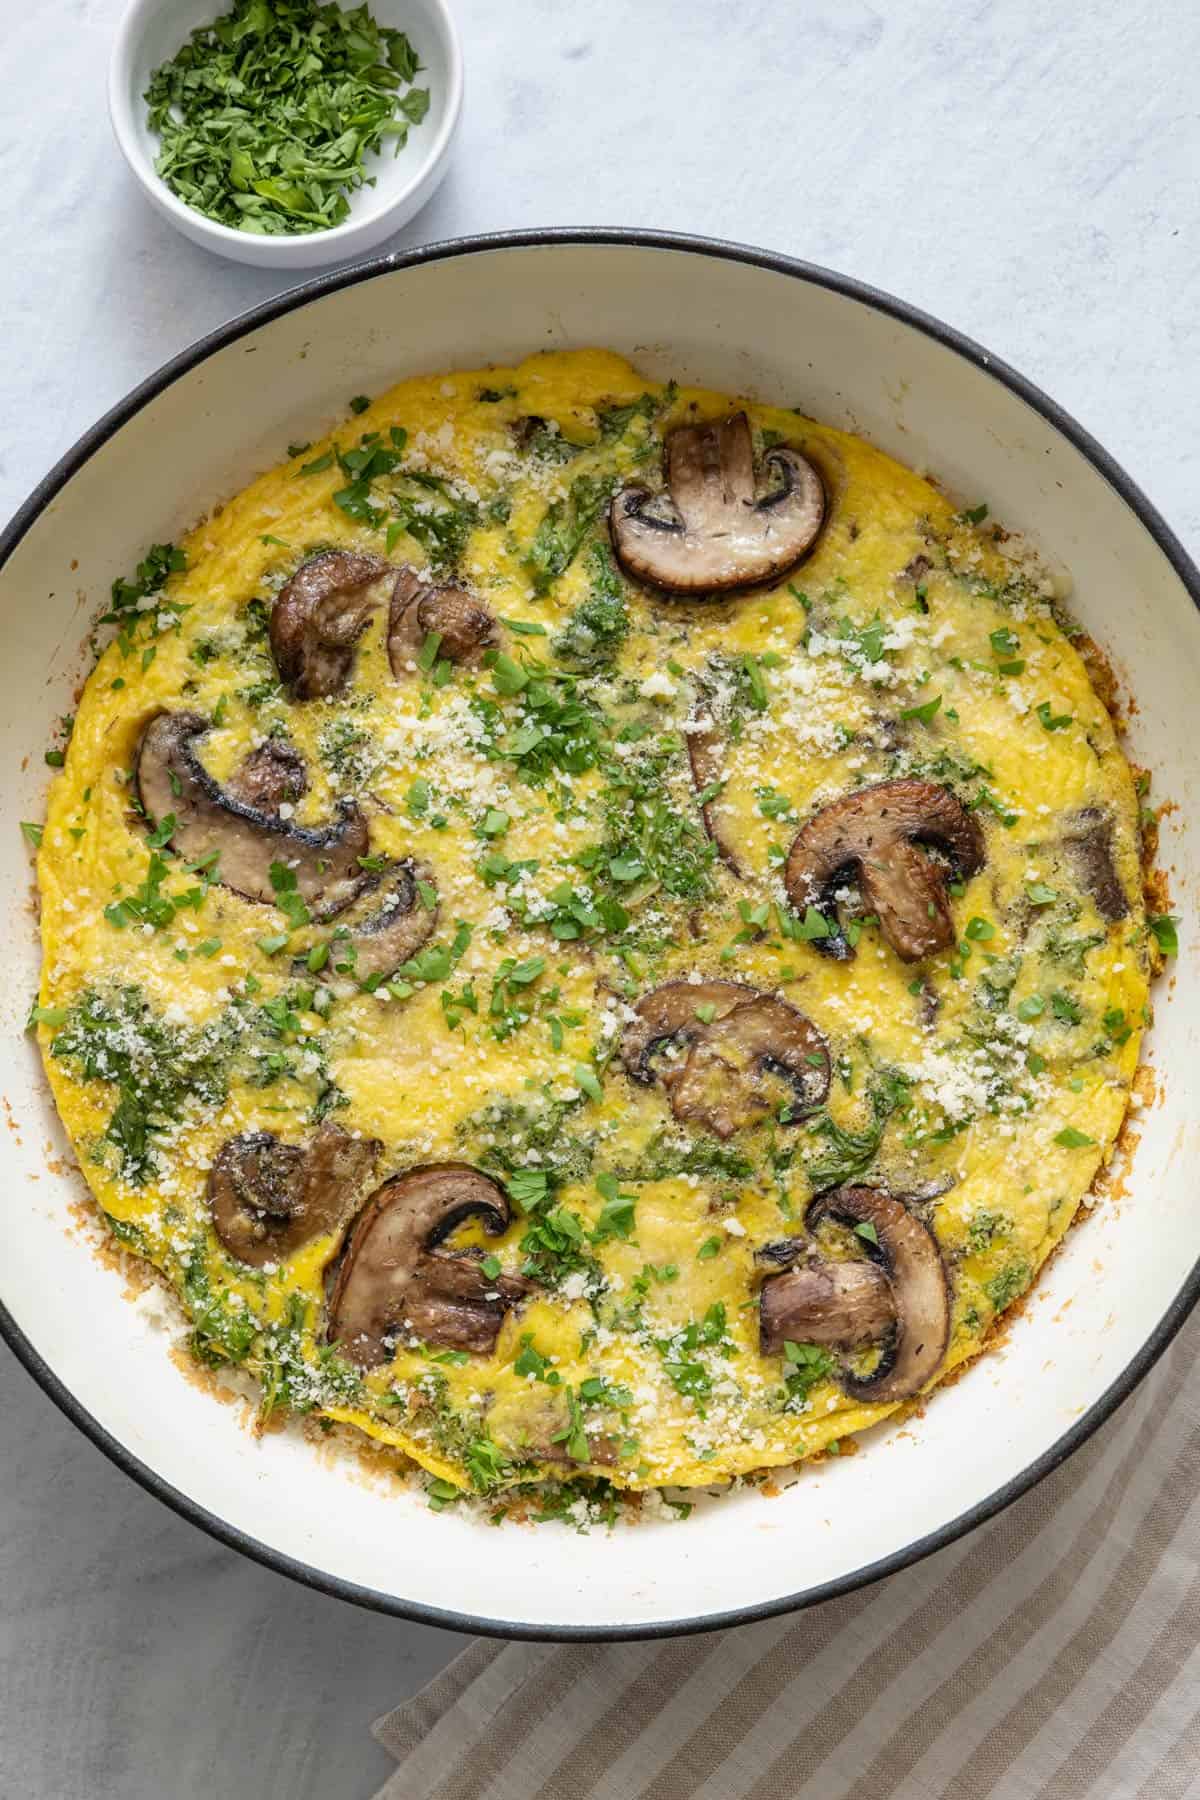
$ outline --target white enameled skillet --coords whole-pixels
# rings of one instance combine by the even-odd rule
[[[549,232],[447,243],[316,280],[223,327],[169,363],[87,433],[29,499],[0,541],[0,597],[7,649],[0,673],[0,765],[5,771],[3,1088],[16,1129],[4,1138],[0,1328],[53,1400],[132,1477],[221,1540],[317,1588],[413,1619],[510,1636],[631,1637],[711,1628],[810,1604],[904,1566],[996,1512],[1078,1447],[1152,1366],[1200,1294],[1200,1220],[1192,1164],[1200,1115],[1196,952],[1188,945],[1159,993],[1150,1048],[1162,1099],[1141,1114],[1140,1141],[1120,1200],[1103,1202],[1054,1260],[1002,1349],[930,1401],[921,1418],[875,1432],[860,1455],[824,1462],[773,1500],[745,1491],[697,1508],[690,1520],[580,1535],[560,1525],[495,1529],[454,1510],[433,1514],[418,1490],[396,1494],[290,1432],[251,1438],[237,1416],[189,1380],[74,1223],[81,1193],[23,1021],[39,965],[26,858],[15,820],[40,816],[45,776],[40,753],[85,669],[84,637],[113,577],[283,456],[288,442],[315,438],[344,413],[348,395],[378,392],[409,373],[511,360],[545,347],[600,345],[623,351],[649,372],[780,401],[862,434],[1027,534],[1075,577],[1075,609],[1137,699],[1129,753],[1156,771],[1156,793],[1177,802],[1163,839],[1178,894],[1196,890],[1200,576],[1161,518],[1109,456],[1038,389],[946,326],[856,282],[778,256],[706,241],[613,231]]]

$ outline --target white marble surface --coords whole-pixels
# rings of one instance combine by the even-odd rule
[[[1196,333],[1199,14],[1189,0],[1128,0],[1119,9],[1084,0],[740,0],[457,0],[468,66],[466,121],[446,187],[396,245],[491,229],[559,224],[643,225],[718,235],[786,250],[877,283],[950,320],[1020,366],[1087,424],[1143,484],[1194,551],[1200,548]],[[43,1800],[367,1797],[387,1771],[367,1722],[422,1681],[460,1645],[451,1635],[378,1618],[296,1587],[222,1549],[143,1494],[68,1425],[4,1350],[0,1350],[4,1452],[0,1472],[0,1794]],[[2,0],[0,179],[0,515],[7,515],[82,429],[140,378],[200,333],[285,284],[193,249],[147,210],[109,139],[102,78],[120,0]]]

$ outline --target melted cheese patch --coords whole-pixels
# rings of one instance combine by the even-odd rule
[[[543,1475],[603,1474],[625,1488],[699,1483],[801,1459],[887,1415],[846,1395],[842,1354],[763,1356],[757,1332],[762,1246],[801,1232],[813,1191],[855,1179],[910,1195],[938,1241],[951,1293],[952,1333],[943,1373],[973,1354],[1064,1233],[1114,1142],[1126,1108],[1149,992],[1136,799],[1111,723],[1036,574],[1007,555],[1002,536],[957,515],[935,487],[859,440],[772,406],[747,405],[758,451],[785,440],[819,467],[830,515],[811,558],[768,592],[684,605],[623,580],[607,548],[606,496],[622,482],[660,485],[663,432],[740,406],[718,394],[658,387],[612,354],[584,351],[405,383],[215,511],[183,544],[187,565],[101,658],[85,690],[39,854],[44,962],[39,1033],[57,1103],[97,1199],[123,1238],[166,1272],[192,1318],[199,1355],[247,1362],[271,1407],[324,1411],[408,1452],[440,1479],[484,1491]],[[322,1117],[383,1143],[379,1178],[419,1163],[466,1159],[515,1194],[513,1227],[485,1246],[507,1273],[532,1272],[536,1293],[506,1315],[491,1355],[448,1352],[402,1334],[391,1363],[363,1374],[325,1341],[325,1282],[341,1237],[314,1240],[281,1267],[250,1270],[223,1251],[208,1217],[206,1175],[221,1144],[250,1129],[302,1144]],[[149,843],[128,776],[143,727],[162,708],[205,714],[204,763],[222,781],[267,737],[288,739],[309,770],[296,822],[320,825],[349,796],[369,813],[372,856],[417,858],[436,878],[439,926],[416,965],[373,993],[327,975],[334,932],[237,896]],[[798,826],[824,803],[875,781],[910,775],[947,785],[975,812],[987,839],[984,867],[952,895],[957,946],[913,968],[862,920],[853,960],[833,962],[787,905],[780,870]],[[615,1053],[633,1001],[665,980],[734,979],[797,1005],[828,1038],[835,1077],[821,1112],[716,1138],[675,1121],[662,1086],[633,1085]],[[471,671],[440,662],[435,642],[394,678],[380,610],[361,640],[344,694],[297,704],[279,687],[265,634],[271,602],[307,553],[330,545],[379,553],[466,585],[501,621],[503,659]],[[1091,808],[1106,821],[1129,916],[1106,924],[1065,845],[1071,820]],[[702,827],[686,743],[700,733],[719,746],[710,817],[738,870],[718,858]],[[861,1237],[827,1224],[815,1248],[831,1259],[871,1254]],[[486,1244],[469,1224],[455,1245]]]

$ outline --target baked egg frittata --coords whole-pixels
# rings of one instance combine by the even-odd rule
[[[995,528],[863,441],[784,409],[649,381],[617,356],[592,350],[404,383],[268,474],[114,588],[114,638],[86,682],[38,857],[45,962],[37,1025],[55,1100],[98,1202],[122,1241],[156,1264],[179,1294],[201,1359],[242,1364],[261,1382],[263,1411],[316,1412],[406,1451],[449,1493],[586,1475],[629,1489],[702,1484],[807,1458],[913,1400],[975,1352],[1063,1235],[1117,1138],[1138,1059],[1151,968],[1134,779],[1042,572]]]

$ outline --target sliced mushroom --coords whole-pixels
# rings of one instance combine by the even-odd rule
[[[877,1189],[857,1186],[838,1189],[819,1197],[808,1210],[810,1227],[826,1215],[852,1227],[873,1227],[874,1239],[859,1234],[866,1255],[882,1270],[889,1288],[895,1328],[885,1338],[879,1363],[870,1375],[862,1377],[845,1372],[842,1379],[845,1391],[854,1398],[873,1403],[897,1402],[911,1397],[928,1384],[942,1364],[950,1337],[950,1297],[948,1280],[938,1244],[929,1228],[919,1219],[906,1198]],[[866,1288],[861,1289],[860,1307],[866,1317]],[[791,1274],[776,1279],[793,1281]]]
[[[352,672],[355,647],[380,599],[372,589],[393,567],[378,557],[339,550],[323,551],[307,559],[280,591],[271,613],[269,631],[271,648],[280,678],[300,701],[332,696],[342,691]]]
[[[352,1137],[328,1121],[321,1126],[307,1147],[283,1143],[273,1134],[259,1131],[240,1135],[225,1142],[213,1163],[208,1180],[208,1203],[216,1232],[224,1247],[237,1259],[254,1267],[283,1261],[311,1239],[339,1228],[353,1211],[360,1188],[373,1169],[381,1147],[378,1141]]]
[[[152,718],[142,734],[135,761],[135,785],[144,813],[161,824],[174,817],[171,845],[180,856],[194,863],[218,856],[214,878],[245,898],[269,904],[274,901],[271,865],[283,863],[295,873],[297,890],[316,920],[335,916],[375,879],[361,864],[370,849],[367,818],[353,802],[342,802],[336,822],[321,830],[300,826],[238,799],[211,776],[197,757],[196,744],[210,727],[198,714],[161,712]]]
[[[407,859],[394,867],[386,878],[382,898],[361,918],[344,918],[346,937],[337,939],[325,971],[336,974],[338,963],[352,960],[354,978],[360,982],[387,977],[416,954],[434,932],[438,921],[438,904],[428,907],[422,898],[419,884],[432,885],[432,871]],[[344,954],[346,945],[354,951],[351,959]]]
[[[283,805],[296,803],[308,790],[308,774],[304,760],[292,746],[278,739],[269,738],[250,752],[226,785],[226,792],[236,800],[260,812],[277,818]]]
[[[1081,809],[1066,819],[1063,830],[1064,846],[1076,880],[1093,901],[1101,917],[1108,923],[1118,922],[1129,914],[1129,900],[1117,872],[1113,849],[1113,822],[1111,813],[1097,805]]]
[[[630,1078],[644,1085],[661,1080],[676,1119],[701,1125],[722,1139],[773,1114],[794,1122],[821,1105],[829,1092],[830,1072],[828,1045],[822,1033],[805,1015],[785,1001],[735,982],[667,983],[643,997],[623,1035],[620,1054]]]
[[[955,936],[944,870],[916,846],[933,846],[944,854],[959,878],[975,874],[984,861],[984,839],[978,821],[946,787],[920,780],[901,779],[858,790],[824,807],[801,828],[792,845],[783,875],[790,901],[801,912],[812,906],[827,916],[836,914],[835,889],[856,874],[867,908],[878,915],[883,935],[903,961],[915,962],[952,944]],[[842,960],[853,954],[844,934],[839,931],[815,942],[815,947]]]
[[[697,796],[702,794],[724,778],[723,739],[715,724],[698,729],[688,729],[685,734],[692,780]],[[735,875],[740,875],[741,871],[734,849],[724,829],[715,799],[701,801],[700,810],[705,832],[721,858]]]
[[[466,1217],[479,1214],[489,1235],[500,1236],[511,1220],[506,1195],[495,1182],[468,1164],[448,1163],[414,1168],[385,1182],[369,1199],[354,1226],[330,1296],[327,1335],[357,1365],[368,1368],[389,1360],[396,1335],[405,1329],[429,1343],[478,1352],[491,1352],[505,1312],[531,1290],[531,1284],[518,1277],[485,1275],[477,1257],[435,1251],[433,1247]]]
[[[780,1354],[786,1341],[848,1350],[882,1340],[894,1330],[896,1315],[890,1287],[883,1270],[867,1261],[814,1264],[765,1280],[760,1293],[760,1338],[763,1354]]]
[[[393,675],[401,680],[411,669],[429,636],[437,637],[437,655],[455,664],[475,662],[496,640],[496,622],[490,610],[466,591],[454,585],[433,585],[411,567],[404,567],[397,576],[390,604],[388,626],[388,657]]]
[[[779,481],[775,490],[757,499],[751,434],[746,414],[739,413],[721,422],[678,427],[666,439],[666,493],[654,495],[637,485],[617,492],[610,507],[610,529],[616,555],[627,574],[670,594],[689,595],[737,591],[779,579],[811,549],[824,521],[826,506],[823,484],[813,465],[793,449],[780,446],[767,451],[763,461]]]

